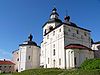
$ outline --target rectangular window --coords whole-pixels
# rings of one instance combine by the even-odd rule
[[[76,30],[76,33],[79,34],[79,32],[80,31]]]
[[[74,59],[74,64],[77,65],[76,58],[75,56]]]
[[[55,44],[53,44],[53,48],[55,48]]]
[[[2,67],[3,66],[0,66],[0,71]]]
[[[74,38],[76,36],[74,32],[72,35]]]
[[[61,65],[61,58],[59,58],[59,65]]]
[[[11,66],[8,67],[11,68]]]
[[[49,63],[49,57],[48,59],[48,65]]]
[[[68,31],[70,32],[71,31],[69,27]]]
[[[55,55],[55,48],[53,51],[53,55]]]
[[[47,35],[47,39],[49,39],[49,35]]]
[[[29,61],[30,60],[30,56],[28,56]]]
[[[53,37],[55,35],[55,31],[53,31]]]
[[[61,32],[61,29],[59,29],[59,32]]]
[[[84,35],[87,36],[86,32],[84,32]]]

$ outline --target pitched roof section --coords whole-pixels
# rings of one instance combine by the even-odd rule
[[[93,51],[93,50],[83,45],[79,44],[70,44],[66,46],[65,45],[65,49],[85,49]]]
[[[96,42],[92,43],[94,44],[100,44],[100,41]]]
[[[37,46],[37,44],[35,42],[31,41],[24,41],[27,42],[19,45],[20,46],[32,45]]]
[[[0,60],[0,65],[14,65],[14,63],[10,61],[6,60]]]

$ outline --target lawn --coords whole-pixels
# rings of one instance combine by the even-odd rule
[[[69,70],[55,69],[30,69],[32,70],[27,70],[20,73],[6,74],[0,74],[3,75],[100,75],[100,69],[90,70],[77,69]]]
[[[84,61],[80,67],[80,69],[69,69],[71,70],[63,69],[56,69],[58,68],[54,69],[55,68],[47,69],[42,69],[44,68],[38,69],[34,69],[26,70],[20,73],[4,74],[0,74],[1,75],[100,75],[100,59],[90,59],[85,61]]]

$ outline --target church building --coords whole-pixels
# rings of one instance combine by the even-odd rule
[[[55,8],[54,7],[51,13],[48,21],[44,24],[42,28],[43,28],[43,40],[41,44],[41,52],[40,61],[40,65],[45,68],[55,68],[68,69],[78,67],[82,64],[83,61],[87,59],[91,59],[94,58],[94,53],[91,48],[91,37],[90,33],[91,31],[80,27],[74,23],[70,21],[70,16],[65,16],[64,21],[61,21],[59,18],[59,14],[57,13],[57,9]]]
[[[32,41],[33,36],[30,34],[28,38],[28,40],[23,43],[19,45],[19,49],[15,51],[13,51],[13,61],[15,64],[15,69],[14,67],[15,71],[20,72],[25,70],[39,68],[40,66],[40,48],[36,43]]]

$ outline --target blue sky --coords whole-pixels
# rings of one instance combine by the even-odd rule
[[[34,37],[33,41],[34,40],[39,46],[42,40],[42,27],[43,25],[48,19],[52,9],[53,9],[54,3],[55,3],[57,9],[60,16],[59,17],[62,21],[66,14],[66,10],[68,11],[68,15],[71,17],[71,21],[75,23],[79,26],[90,30],[93,32],[91,32],[91,36],[95,42],[100,40],[99,36],[100,38],[100,0],[0,0],[0,59],[7,58],[7,59],[11,59],[11,52],[17,49],[19,44],[23,43],[23,41],[27,40],[28,35],[31,33],[32,33]]]

